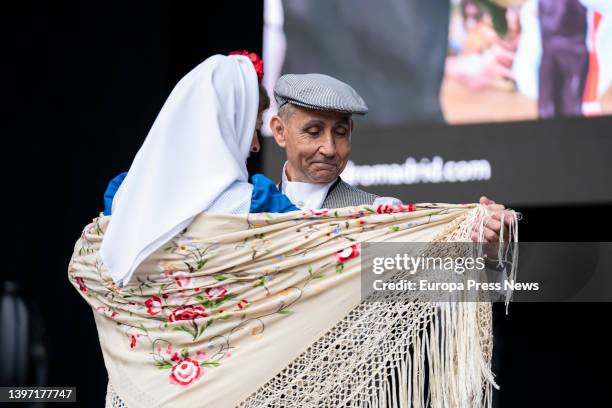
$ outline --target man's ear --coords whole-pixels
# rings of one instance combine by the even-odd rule
[[[285,132],[286,130],[285,125],[281,117],[276,115],[271,118],[270,123],[270,128],[276,142],[280,147],[284,149],[286,145],[286,137]]]

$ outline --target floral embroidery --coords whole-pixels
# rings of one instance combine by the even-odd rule
[[[169,317],[169,321],[172,322],[184,320],[193,320],[200,317],[207,317],[209,313],[206,313],[206,309],[200,306],[187,305],[187,306],[182,307],[174,310]]]
[[[336,272],[341,273],[344,269],[344,263],[350,259],[357,257],[360,254],[358,245],[356,244],[342,250],[336,252],[335,257],[337,262],[336,265]]]
[[[89,292],[88,291],[88,289],[85,284],[83,278],[79,277],[75,278],[75,279],[79,286],[79,290],[80,290],[85,293]]]
[[[153,297],[148,299],[144,302],[146,307],[147,307],[147,312],[151,315],[156,315],[162,312],[163,306],[162,302],[160,298],[156,296]]]
[[[191,288],[192,286],[192,281],[191,276],[184,272],[175,272],[174,271],[173,276],[177,283],[179,287],[184,288]]]
[[[182,385],[188,385],[201,376],[202,371],[199,365],[198,361],[188,358],[180,360],[176,365],[174,365],[171,370],[171,379],[176,383]]]
[[[225,297],[227,290],[225,287],[221,286],[220,287],[206,288],[204,292],[210,301],[211,300]]]
[[[376,208],[376,213],[381,214],[385,214],[401,212],[412,212],[416,211],[416,204],[397,205],[385,204],[379,204]]]

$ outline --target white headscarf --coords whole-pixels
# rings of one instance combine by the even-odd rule
[[[245,162],[248,155],[256,122],[259,101],[257,75],[251,61],[245,56],[229,56],[215,55],[201,63],[179,81],[167,99],[132,164],[120,190],[121,196],[113,205],[113,213],[99,253],[115,282],[125,285],[141,262],[190,223],[195,216],[204,211],[222,194],[237,184],[244,184],[249,180]]]

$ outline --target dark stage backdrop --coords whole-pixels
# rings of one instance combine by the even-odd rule
[[[5,240],[1,282],[16,281],[30,308],[41,312],[48,371],[45,385],[77,386],[78,406],[91,407],[102,406],[107,379],[91,311],[67,280],[66,271],[73,246],[83,227],[102,209],[102,194],[109,179],[128,168],[165,98],[181,76],[207,56],[240,48],[261,52],[263,6],[260,2],[101,2],[85,9],[82,3],[19,3],[18,9],[2,10],[4,48],[3,63],[8,70],[4,80],[9,108],[4,135],[3,164]],[[611,362],[606,324],[612,309],[609,304],[512,304],[505,331],[506,360],[498,377],[504,388],[502,406],[591,405],[607,396],[608,376],[604,375]],[[520,232],[522,241],[609,241],[605,225],[609,208],[604,205],[527,206],[508,197],[508,204],[517,206],[525,215]],[[45,364],[39,360],[33,362],[31,372]],[[602,188],[601,184],[590,187],[587,179],[583,188]],[[605,128],[594,124],[594,131],[605,132]],[[256,159],[250,169],[262,167]],[[31,378],[22,386],[34,384]]]

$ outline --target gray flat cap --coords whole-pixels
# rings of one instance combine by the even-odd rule
[[[318,110],[330,111],[363,115],[368,112],[368,108],[363,100],[351,86],[332,77],[321,74],[312,73],[310,74],[287,74],[280,77],[275,86],[274,91],[274,95],[279,107],[287,103]]]

